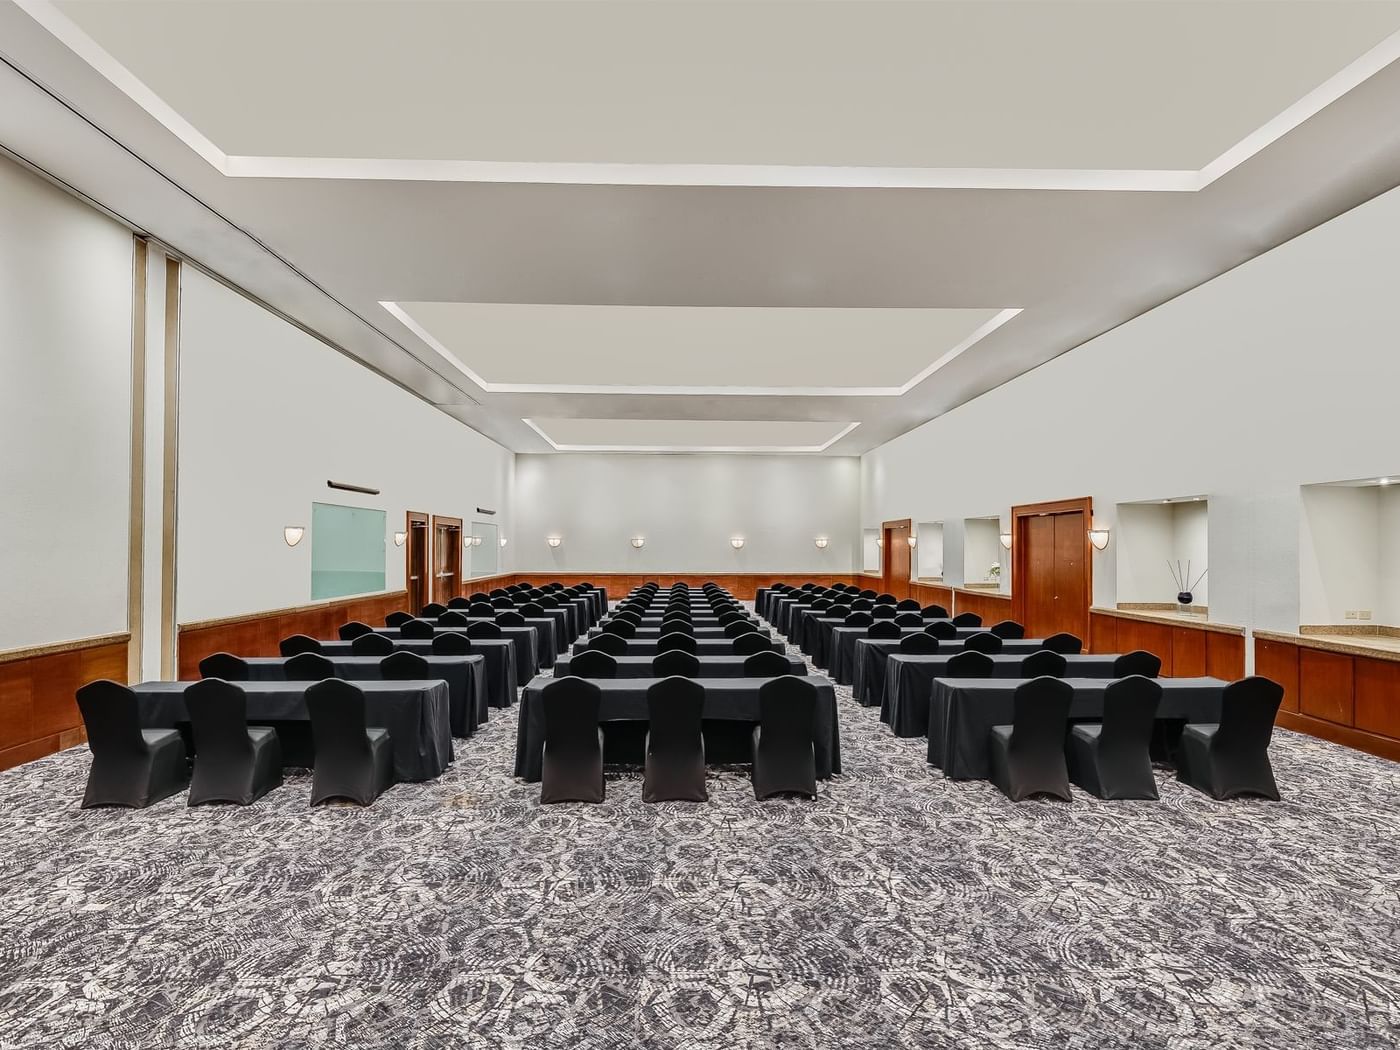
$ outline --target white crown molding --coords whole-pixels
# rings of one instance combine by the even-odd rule
[[[489,382],[469,367],[394,301],[380,301],[379,305],[399,321],[449,365],[487,393],[537,394],[730,396],[809,397],[901,397],[1021,312],[1020,308],[1003,309],[901,386],[893,387],[818,387],[788,386],[784,387],[604,385],[524,384]]]
[[[615,445],[557,444],[535,421],[523,417],[523,422],[538,434],[556,452],[634,453],[668,454],[681,453],[750,454],[817,454],[825,451],[859,426],[859,422],[851,422],[823,444],[808,446],[721,446],[699,445]]]
[[[255,178],[606,185],[853,188],[895,188],[1135,192],[1195,192],[1204,189],[1400,57],[1400,32],[1391,35],[1199,170],[852,167],[783,165],[600,163],[282,157],[227,155],[48,0],[13,0],[24,11],[227,178]]]

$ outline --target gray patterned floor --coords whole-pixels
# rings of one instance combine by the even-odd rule
[[[948,783],[925,766],[922,741],[896,739],[842,690],[843,775],[815,802],[755,802],[742,769],[715,773],[710,804],[642,805],[636,774],[610,777],[606,805],[538,807],[538,788],[512,780],[513,716],[497,717],[437,783],[397,786],[371,809],[308,809],[309,779],[298,777],[256,807],[186,809],[181,798],[142,812],[77,810],[87,757],[76,750],[0,775],[0,1047],[417,1048],[1111,1048],[1352,1048],[1400,1046],[1400,767],[1292,734],[1279,734],[1274,760],[1286,803],[1216,802],[1163,777],[1161,803],[1009,803],[987,783]]]

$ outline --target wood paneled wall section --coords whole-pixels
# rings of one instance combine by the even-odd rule
[[[1142,649],[1155,654],[1162,660],[1162,675],[1174,677],[1214,677],[1229,681],[1236,680],[1244,676],[1244,638],[1242,634],[1228,633],[1190,624],[1169,624],[1113,615],[1101,612],[1091,612],[1089,651],[1099,653],[1122,653]]]
[[[968,612],[979,615],[986,626],[1005,620],[1013,619],[1013,602],[1011,596],[996,593],[954,588],[954,608],[949,610],[957,614]]]
[[[6,769],[82,743],[86,740],[75,698],[76,690],[87,682],[104,678],[126,683],[128,635],[120,634],[46,647],[30,655],[7,659],[0,656],[0,769]]]
[[[1278,725],[1394,760],[1400,760],[1400,661],[1325,651],[1284,639],[1269,637],[1255,639],[1255,673],[1270,678],[1284,686],[1284,700],[1277,719]]]
[[[936,604],[945,608],[952,614],[954,607],[954,589],[948,586],[915,582],[911,582],[909,588],[909,596],[920,602],[921,606]]]

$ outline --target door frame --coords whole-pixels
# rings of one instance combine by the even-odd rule
[[[431,518],[431,529],[432,545],[430,566],[431,582],[428,601],[444,604],[453,597],[461,596],[463,588],[463,518],[433,514]],[[438,573],[437,554],[438,532],[439,526],[456,529],[457,539],[455,544],[457,571],[447,594],[439,594],[440,580]]]
[[[1025,560],[1027,548],[1025,537],[1030,519],[1053,514],[1079,512],[1083,514],[1084,528],[1083,541],[1087,604],[1085,612],[1085,624],[1092,622],[1087,609],[1093,606],[1093,552],[1088,533],[1093,527],[1092,497],[1079,498],[1015,506],[1011,508],[1012,617],[1018,622],[1024,623],[1027,592],[1025,584],[1028,568]],[[1086,652],[1090,641],[1087,636],[1084,640]]]
[[[416,616],[421,611],[421,607],[431,601],[432,547],[432,532],[429,515],[425,512],[405,511],[405,532],[404,555],[405,565],[404,578],[406,602],[409,606],[414,606],[412,552],[415,525],[421,526],[424,543],[424,574],[426,578],[419,581],[423,584],[422,600],[417,609],[411,609],[412,614]]]
[[[907,530],[912,536],[913,523],[911,517],[881,522],[881,583],[886,593],[894,594],[898,598],[908,596],[914,566],[912,552],[910,552],[910,577],[902,581],[896,581],[891,577],[892,568],[890,561],[893,533],[901,529]],[[903,590],[903,595],[897,592]]]

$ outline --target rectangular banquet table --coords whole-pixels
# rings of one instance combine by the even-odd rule
[[[514,702],[520,679],[517,672],[514,640],[508,638],[471,640],[472,654],[484,656],[485,666],[486,696],[490,706],[500,708],[510,707]],[[351,641],[321,641],[321,654],[333,660],[354,655]],[[432,641],[394,638],[395,650],[406,650],[426,657],[434,655]]]
[[[744,677],[744,663],[749,657],[735,655],[701,655],[700,659],[700,676],[708,678]],[[627,655],[616,658],[618,678],[654,678],[651,668],[656,655]],[[569,675],[571,658],[561,657],[554,665],[553,675],[557,678]],[[800,659],[789,657],[790,675],[806,676],[806,664]]]
[[[452,737],[469,737],[479,725],[487,722],[489,710],[486,683],[485,658],[481,653],[464,656],[425,656],[433,676],[440,675],[449,687],[450,722]],[[331,657],[337,677],[354,682],[383,681],[380,663],[384,657],[347,655]],[[286,681],[286,666],[288,658],[283,657],[245,658],[251,681]]]
[[[546,613],[553,612],[558,613],[559,617],[525,617],[525,627],[535,628],[540,671],[546,668],[560,655],[560,640],[562,636],[559,626],[564,616],[563,610],[545,610]],[[440,616],[435,623],[435,628],[438,633],[456,632],[466,633],[467,628],[459,624],[443,624]],[[480,622],[495,622],[494,616],[467,616],[468,624]],[[515,632],[520,631],[521,627],[510,627],[502,626],[503,635],[508,630]],[[532,678],[534,672],[529,673]]]
[[[428,681],[361,681],[354,683],[365,694],[368,726],[387,728],[391,738],[396,776],[399,780],[417,782],[438,777],[453,759],[448,686],[444,680]],[[251,681],[237,683],[247,696],[247,720],[250,725],[271,722],[310,722],[304,696],[309,682]],[[133,687],[143,728],[174,728],[189,721],[183,694],[194,682],[145,682]]]
[[[697,623],[693,628],[693,633],[697,641],[707,638],[726,639],[725,629],[717,625],[711,626]],[[639,638],[659,638],[662,633],[659,623],[654,626],[645,626],[637,627],[634,637]],[[587,637],[590,639],[603,632],[601,627],[590,628]],[[758,633],[766,638],[771,638],[771,632],[760,629]]]
[[[845,613],[839,616],[814,616],[809,612],[802,621],[802,651],[808,654],[818,668],[827,669],[834,659],[835,630],[844,626]],[[907,632],[921,630],[936,622],[952,623],[949,618],[923,618],[921,626],[906,628],[901,624],[901,630]],[[959,639],[985,631],[984,627],[954,627]]]
[[[933,679],[946,676],[948,662],[956,653],[906,654],[895,651],[887,655],[880,715],[882,721],[890,725],[896,737],[916,737],[925,735],[928,727],[929,702]],[[1112,679],[1117,654],[1078,654],[1066,656],[1067,677],[1090,679]],[[994,679],[1021,679],[1020,668],[1026,654],[1002,654],[991,655]]]
[[[881,704],[885,688],[886,667],[888,656],[898,652],[902,639],[873,639],[866,637],[857,637],[853,644],[852,676],[853,680],[853,697],[864,706],[876,706]],[[1002,641],[1002,654],[1024,657],[1043,649],[1044,639],[1007,639]],[[959,638],[940,642],[940,655],[954,655],[962,649],[964,635]],[[906,633],[918,633],[918,629],[909,629]]]
[[[554,625],[560,645],[573,640],[592,622],[590,612],[584,599],[571,600],[562,598],[561,603],[552,607],[541,606],[541,611]],[[516,599],[512,610],[518,613],[525,604],[536,604],[524,599]],[[527,616],[527,623],[534,623],[536,618]]]
[[[943,769],[946,776],[953,779],[986,779],[989,775],[988,740],[993,726],[1011,724],[1014,710],[1013,695],[1021,681],[1004,679],[959,679],[935,678],[930,696],[927,761]],[[1219,722],[1222,693],[1227,683],[1216,678],[1162,678],[1157,680],[1163,691],[1156,718],[1201,723]],[[1087,720],[1102,719],[1104,691],[1112,680],[1075,678],[1064,680],[1074,688],[1070,718]]]
[[[767,680],[747,678],[702,678],[694,680],[706,690],[703,718],[707,720],[757,723],[759,719],[759,691]],[[541,776],[544,735],[544,721],[540,692],[553,680],[541,676],[528,684],[522,694],[517,733],[515,775],[529,781],[538,781]],[[834,689],[828,678],[808,677],[818,691],[814,732],[817,778],[824,779],[841,772],[839,728]],[[596,680],[601,693],[600,721],[648,722],[647,690],[658,678]]]
[[[702,658],[709,656],[736,656],[733,645],[733,640],[723,636],[696,637],[696,655]],[[653,635],[625,639],[628,643],[627,656],[642,656],[653,657],[658,654],[659,636]],[[577,655],[587,649],[591,642],[582,640],[573,645],[571,655]],[[770,639],[765,639],[768,648],[778,652],[784,652],[784,643]]]
[[[528,681],[540,668],[537,628],[530,626],[500,626],[502,639],[514,643],[511,654],[516,663],[517,680]],[[389,637],[397,643],[401,640],[399,627],[376,627],[375,632]],[[451,627],[444,629],[439,629],[437,633],[458,633],[467,634],[467,628],[458,628],[454,631]]]

